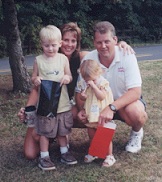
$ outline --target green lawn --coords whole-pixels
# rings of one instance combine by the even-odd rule
[[[23,155],[23,144],[26,128],[26,126],[18,122],[17,113],[20,107],[25,105],[27,97],[28,96],[21,93],[17,94],[10,93],[11,88],[12,90],[11,76],[7,76],[1,75],[0,78],[0,154],[0,182],[57,182],[133,182],[162,182],[162,60],[160,61],[147,61],[139,63],[143,80],[143,96],[147,103],[147,110],[149,118],[144,128],[145,133],[144,137],[142,150],[137,154],[133,154],[125,152],[125,145],[128,139],[130,128],[119,121],[116,121],[117,125],[117,129],[114,138],[114,154],[117,161],[114,166],[107,168],[102,168],[101,165],[103,160],[99,159],[90,164],[85,164],[83,161],[84,156],[87,152],[88,146],[89,144],[86,129],[73,129],[72,133],[70,136],[70,145],[72,152],[78,160],[78,164],[73,166],[67,166],[61,163],[60,160],[59,147],[57,143],[53,143],[50,149],[51,156],[57,168],[55,171],[42,172],[37,166],[37,159],[30,161],[26,160]]]

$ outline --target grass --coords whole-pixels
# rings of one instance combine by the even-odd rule
[[[162,61],[150,61],[140,62],[139,64],[141,71],[143,82],[143,96],[147,103],[147,110],[149,118],[144,127],[145,135],[144,137],[142,150],[137,154],[126,153],[124,149],[129,136],[130,128],[119,121],[116,121],[117,125],[117,129],[114,138],[114,154],[117,161],[111,168],[100,168],[103,160],[99,159],[90,164],[84,164],[83,160],[84,156],[87,152],[88,146],[89,144],[86,129],[73,129],[71,136],[70,134],[71,148],[73,153],[78,160],[78,164],[73,166],[67,166],[60,163],[59,147],[57,143],[53,143],[50,149],[50,152],[52,159],[56,165],[57,169],[54,171],[42,172],[37,166],[37,159],[29,161],[23,157],[23,144],[26,128],[26,126],[18,122],[17,113],[20,107],[25,105],[27,97],[28,96],[21,93],[15,94],[11,93],[12,87],[11,75],[0,75],[0,142],[1,146],[0,155],[0,182],[33,182],[31,181],[40,182],[108,182],[106,181],[115,182],[160,182],[162,178],[162,128],[161,119],[162,115],[161,108],[162,99],[161,95],[162,85]]]

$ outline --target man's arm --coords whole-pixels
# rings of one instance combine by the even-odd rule
[[[141,87],[135,87],[130,89],[124,94],[119,98],[112,103],[116,108],[118,110],[119,110],[140,99],[141,95]],[[104,123],[113,119],[114,113],[110,108],[108,105],[100,114],[99,118],[99,122],[100,124]]]
[[[141,87],[134,87],[136,88],[132,88],[130,89],[119,98],[112,103],[116,108],[118,110],[119,110],[124,107],[134,102],[135,101],[139,100],[141,96]]]

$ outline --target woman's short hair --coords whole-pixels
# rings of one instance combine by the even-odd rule
[[[95,37],[95,33],[98,32],[101,34],[104,34],[110,31],[112,34],[112,36],[116,36],[116,33],[115,28],[110,22],[106,21],[103,21],[96,23],[93,29],[93,33]]]
[[[81,30],[78,26],[77,23],[72,22],[68,22],[70,23],[67,23],[61,26],[60,28],[62,35],[62,36],[67,32],[73,32],[75,37],[77,41],[77,45],[76,50],[79,51],[80,51],[80,47],[81,35]]]

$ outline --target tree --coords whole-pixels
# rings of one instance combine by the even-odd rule
[[[24,59],[21,43],[19,28],[18,29],[17,13],[15,4],[14,0],[2,0],[2,4],[4,20],[4,26],[6,31],[5,34],[7,45],[8,52],[9,58],[9,62],[12,74],[13,86],[13,90],[14,92],[18,92],[20,91],[26,93],[27,93],[30,91],[31,83],[29,73],[27,72],[27,68],[25,64]]]

